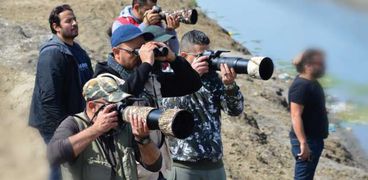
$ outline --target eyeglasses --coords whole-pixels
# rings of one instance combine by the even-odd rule
[[[135,49],[131,50],[119,47],[116,47],[117,49],[125,51],[132,55],[136,56],[140,55],[138,53],[138,49]]]
[[[102,104],[101,108],[102,106],[103,108],[109,105],[114,104],[116,103],[107,102],[97,101],[92,101],[97,104]]]
[[[191,55],[197,57],[197,58],[203,56],[203,53],[205,52],[197,53],[191,53],[187,52],[188,55]]]

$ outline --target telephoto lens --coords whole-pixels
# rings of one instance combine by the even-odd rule
[[[237,57],[219,57],[210,60],[210,66],[216,70],[220,70],[220,65],[222,64],[226,64],[230,67],[234,68],[235,72],[239,74],[247,74],[251,76],[251,77],[258,78],[263,80],[267,80],[271,78],[273,74],[274,68],[273,60],[268,57],[253,57],[249,59],[245,59]]]
[[[135,106],[128,106],[126,107],[118,107],[119,113],[122,117],[123,121],[130,123],[129,117],[133,114],[137,114],[144,118],[146,122],[149,129],[152,130],[160,130],[163,134],[181,139],[185,139],[192,134],[194,126],[194,118],[192,114],[188,111],[181,109],[166,109],[166,110],[149,107]]]
[[[209,65],[211,69],[216,70],[220,70],[220,66],[221,64],[225,64],[231,68],[234,68],[235,72],[239,74],[247,74],[252,77],[264,80],[267,80],[271,78],[273,74],[274,70],[274,65],[272,59],[268,57],[252,57],[248,59],[243,58],[239,57],[224,57],[220,55],[225,52],[229,52],[231,51],[216,50],[218,51],[206,50],[200,55],[203,56],[207,56],[209,60]]]
[[[196,9],[184,9],[169,11],[162,11],[161,7],[157,6],[153,6],[152,11],[158,13],[161,17],[161,19],[165,20],[167,16],[176,16],[178,17],[180,22],[186,24],[196,24],[198,20],[198,13]]]

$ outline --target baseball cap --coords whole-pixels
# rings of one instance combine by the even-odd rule
[[[128,25],[123,25],[116,29],[112,34],[111,39],[111,43],[112,47],[115,47],[122,43],[129,41],[140,36],[144,36],[142,37],[147,41],[153,40],[154,36],[152,33],[147,32],[143,32],[137,27],[131,24],[126,24]]]
[[[142,31],[145,32],[153,34],[154,38],[154,41],[162,42],[166,42],[171,39],[172,39],[176,37],[173,35],[167,34],[165,30],[161,27],[156,25],[152,25],[148,26]]]
[[[132,96],[130,94],[123,92],[121,87],[125,82],[125,81],[111,74],[105,74],[107,73],[97,76],[97,77],[90,80],[84,85],[83,90],[83,97],[84,97],[86,101],[91,101],[99,99],[103,99],[107,101],[108,102],[116,103],[121,101],[126,98]]]

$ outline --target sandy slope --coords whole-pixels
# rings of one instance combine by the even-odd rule
[[[34,0],[25,1],[15,0],[1,0],[0,5],[0,113],[0,179],[44,179],[47,172],[47,165],[45,157],[45,147],[36,130],[28,127],[27,122],[30,101],[34,80],[34,72],[38,56],[37,47],[50,36],[47,22],[48,14],[52,7],[61,2],[70,3],[74,9],[80,24],[80,35],[78,39],[87,50],[94,61],[103,60],[109,50],[109,46],[105,31],[111,23],[111,21],[120,10],[120,1],[106,0],[80,0],[76,1]],[[292,163],[287,135],[290,126],[288,113],[285,107],[285,90],[289,82],[275,78],[267,82],[255,81],[240,75],[238,82],[246,98],[245,112],[240,117],[234,118],[225,117],[223,121],[223,136],[225,156],[225,165],[229,179],[291,179],[292,169]],[[362,166],[343,144],[339,143],[341,139],[334,133],[326,144],[327,148],[323,156],[317,175],[317,179],[368,179],[368,173],[361,169]],[[222,28],[201,14],[199,24],[195,26],[182,25],[179,31],[179,35],[190,29],[201,29],[210,35],[214,47],[236,50],[243,52],[248,52],[231,38]],[[165,7],[185,7],[190,4],[191,0],[180,0],[176,1],[162,0],[161,4]]]
[[[5,69],[4,67],[0,67],[0,82],[1,86],[0,97],[1,101],[0,106],[1,121],[0,122],[0,179],[43,179],[47,172],[47,164],[45,156],[45,146],[37,131],[27,126],[27,121],[30,97],[33,87],[33,76],[24,72],[15,73],[16,69]]]

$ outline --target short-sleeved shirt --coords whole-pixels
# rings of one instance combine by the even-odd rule
[[[288,97],[289,99],[289,103],[293,102],[294,103],[299,104],[304,106],[304,109],[302,113],[302,117],[303,125],[306,137],[314,139],[315,138],[327,138],[328,134],[328,120],[327,113],[325,105],[325,95],[323,89],[320,84],[317,80],[308,80],[297,76],[293,82],[289,89],[289,93]],[[293,128],[291,128],[291,136],[295,136]]]

